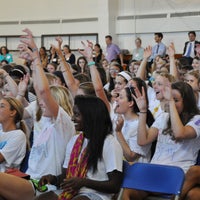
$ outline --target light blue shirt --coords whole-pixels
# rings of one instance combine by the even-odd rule
[[[156,56],[159,55],[162,57],[164,57],[166,53],[166,46],[161,42],[159,43],[154,46],[153,46],[152,50],[152,54],[150,58],[150,60],[155,59]]]

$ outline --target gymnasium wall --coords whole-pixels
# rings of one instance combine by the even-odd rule
[[[8,0],[1,0],[0,25],[0,46],[6,42],[3,36],[21,35],[21,30],[27,27],[31,29],[36,37],[36,41],[39,47],[41,44],[41,35],[46,34],[66,34],[89,33],[98,33],[98,40],[104,50],[105,46],[104,36],[108,34],[113,34],[114,42],[119,44],[122,49],[128,49],[131,53],[134,46],[134,41],[137,36],[141,37],[144,47],[148,45],[154,45],[153,32],[164,32],[164,37],[163,42],[167,45],[171,42],[175,43],[177,53],[182,53],[184,42],[188,39],[187,34],[188,31],[192,30],[196,31],[198,40],[200,40],[200,28],[199,24],[200,20],[200,5],[198,0],[127,0],[75,0],[71,1],[67,0],[22,0],[18,1]],[[10,38],[8,48],[15,50],[19,40],[19,38]]]

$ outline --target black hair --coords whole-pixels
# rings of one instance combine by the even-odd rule
[[[77,61],[77,65],[78,73],[81,73],[81,68],[79,64],[80,59],[81,60],[84,60],[85,62],[84,71],[87,71],[87,67],[88,69],[87,65],[87,61],[85,57],[84,56],[80,56]]]
[[[132,94],[136,96],[135,91],[133,87],[126,87],[125,89],[127,96],[128,101],[132,101],[134,102],[133,111],[136,113],[140,112],[136,102],[134,98],[133,99]],[[133,80],[134,81],[136,82],[137,87],[141,94],[142,92],[142,88],[144,88],[145,94],[146,95],[147,107],[148,107],[149,103],[147,93],[147,87],[145,81],[144,81],[141,79],[137,77],[134,77]],[[150,127],[153,123],[154,122],[154,118],[150,110],[148,108],[147,112],[146,124]]]
[[[54,71],[53,74],[59,78],[60,78],[60,79],[62,83],[62,85],[63,83],[65,87],[67,87],[63,74],[61,71]]]
[[[109,75],[110,76],[109,81],[109,86],[108,91],[110,92],[114,89],[115,85],[114,79]],[[119,72],[123,71],[123,69],[121,65],[117,62],[111,62],[110,66],[115,66],[119,68]]]
[[[2,54],[2,49],[5,48],[6,52],[6,54],[10,52],[9,51],[7,47],[5,46],[1,46],[0,50],[0,54]]]
[[[112,123],[109,112],[105,104],[100,98],[92,96],[82,95],[77,95],[75,98],[74,103],[78,108],[82,116],[83,122],[83,131],[85,135],[89,140],[87,147],[88,161],[88,168],[92,169],[94,174],[97,169],[97,165],[98,161],[102,159],[102,157],[104,142],[106,138],[109,134],[112,134]]]
[[[106,35],[105,38],[110,38],[108,39],[112,40],[112,36],[110,35]]]
[[[156,35],[160,38],[163,39],[163,34],[161,32],[157,32],[153,34]]]
[[[4,58],[1,62],[1,63],[6,62],[4,63],[8,64],[10,63],[6,60]]]
[[[189,31],[188,33],[188,37],[190,34],[194,34],[192,35],[196,36],[196,32],[194,31]]]
[[[171,88],[172,86],[172,89],[178,90],[181,95],[181,96],[183,99],[183,110],[181,114],[180,115],[181,120],[183,124],[184,125],[197,114],[199,114],[199,110],[197,106],[196,99],[195,95],[191,86],[187,83],[179,81],[179,82],[172,83]]]
[[[179,113],[180,118],[183,125],[186,125],[195,115],[200,114],[200,112],[197,106],[195,95],[192,88],[188,83],[180,81],[174,83],[172,83],[171,88],[176,90],[180,93],[183,100],[183,109],[181,113]],[[171,122],[169,118],[167,129],[163,130],[163,134],[168,134],[172,136],[172,139],[174,139],[174,137],[172,134],[171,126]]]
[[[64,45],[63,48],[66,47],[69,51],[70,54],[71,52],[71,50],[69,45]]]

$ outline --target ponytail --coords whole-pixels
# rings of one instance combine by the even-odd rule
[[[20,120],[22,121],[19,121],[19,127],[18,128],[23,131],[26,137],[26,150],[30,151],[28,150],[30,150],[30,144],[28,134],[27,135],[28,131],[26,130],[28,130],[27,126],[24,120]]]

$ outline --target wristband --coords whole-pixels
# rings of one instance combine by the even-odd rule
[[[88,61],[88,65],[89,67],[95,65],[95,62],[93,61],[89,62]]]
[[[148,112],[138,112],[144,114]]]

